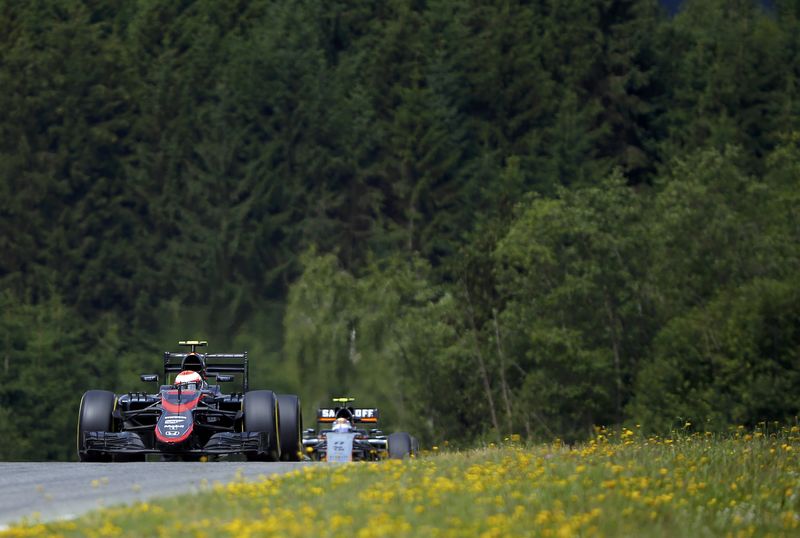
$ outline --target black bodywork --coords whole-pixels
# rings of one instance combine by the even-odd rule
[[[196,353],[195,347],[206,343],[193,342],[192,352],[164,352],[164,379],[169,380],[186,369],[201,372],[209,384],[200,390],[192,390],[172,384],[161,385],[156,392],[132,392],[116,395],[103,391],[88,391],[81,402],[78,431],[78,453],[80,461],[131,461],[144,460],[146,454],[161,454],[166,459],[195,460],[201,457],[241,453],[251,459],[277,459],[280,455],[277,436],[278,413],[277,398],[271,391],[254,391],[251,403],[267,401],[264,411],[255,409],[251,412],[276,419],[252,431],[247,431],[244,404],[248,390],[248,353],[212,354]],[[224,392],[219,384],[230,382],[237,378],[241,381],[241,391]],[[158,375],[142,374],[142,381],[158,383]],[[112,398],[114,403],[109,421],[103,416]],[[298,423],[298,438],[301,427]]]

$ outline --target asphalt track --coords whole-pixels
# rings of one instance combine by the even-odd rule
[[[108,463],[47,462],[0,463],[0,530],[23,519],[46,521],[72,518],[94,509],[186,493],[199,493],[216,483],[225,483],[239,479],[256,480],[272,474],[281,474],[308,465],[320,465],[319,463],[301,462],[297,463],[283,462],[270,463],[235,461],[217,461],[208,463],[182,462]]]

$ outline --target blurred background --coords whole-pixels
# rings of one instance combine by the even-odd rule
[[[300,394],[307,426],[332,396],[353,396],[359,405],[380,407],[387,431],[407,430],[427,444],[469,445],[519,433],[525,440],[582,439],[597,425],[633,425],[658,432],[688,423],[711,430],[766,420],[794,421],[800,404],[800,220],[800,1],[686,0],[679,5],[648,0],[475,1],[467,0],[130,1],[51,0],[0,5],[0,459],[74,459],[74,435],[80,395],[87,389],[146,390],[137,375],[161,371],[162,353],[184,339],[208,339],[208,352],[250,352],[251,387]]]

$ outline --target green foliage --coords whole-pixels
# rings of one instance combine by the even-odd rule
[[[791,265],[787,259],[793,247],[783,234],[792,229],[791,218],[784,210],[776,213],[774,205],[785,196],[786,185],[780,185],[780,179],[761,180],[744,174],[739,150],[728,148],[724,153],[713,150],[701,151],[675,163],[655,199],[649,226],[653,248],[652,287],[659,310],[667,320],[677,312],[702,304],[715,295],[719,289],[739,286],[756,277],[784,277]],[[788,160],[779,166],[792,166]],[[788,181],[796,186],[796,177]],[[785,150],[783,155],[791,159]]]
[[[744,286],[721,294],[706,305],[673,320],[660,331],[654,342],[653,357],[638,375],[635,401],[631,405],[632,418],[652,431],[660,431],[687,421],[712,430],[723,430],[729,424],[753,425],[766,420],[790,420],[800,412],[796,399],[786,396],[800,391],[800,374],[796,367],[798,359],[798,323],[800,319],[800,288],[797,281],[756,280]]]
[[[299,385],[303,387],[307,411],[324,404],[332,397],[341,396],[352,389],[353,371],[358,361],[352,346],[354,328],[352,314],[352,305],[355,300],[353,278],[339,267],[334,255],[316,256],[313,251],[305,254],[303,258],[304,271],[302,276],[290,290],[284,324],[286,337],[284,350],[290,362],[296,364]]]
[[[551,184],[556,177],[560,185],[587,185],[606,175],[615,167],[623,169],[634,182],[643,181],[652,165],[645,153],[652,124],[655,116],[651,102],[663,92],[654,76],[656,65],[655,49],[657,3],[651,0],[631,0],[612,2],[599,0],[556,2],[546,12],[543,61],[557,83],[554,97],[549,103],[556,117],[541,130],[548,134],[544,141],[548,156],[546,182]]]
[[[545,426],[551,431],[569,431],[571,435],[596,423],[618,420],[630,392],[627,381],[636,369],[637,353],[647,341],[650,322],[643,306],[645,299],[640,282],[648,263],[648,249],[643,242],[641,202],[618,176],[611,176],[596,187],[563,192],[559,200],[535,198],[523,206],[508,233],[498,244],[495,254],[498,274],[498,289],[508,301],[500,317],[505,333],[512,335],[507,342],[509,355],[520,361],[523,381],[520,397],[538,405],[520,406],[535,413],[544,408],[550,409],[546,415],[559,424]],[[534,419],[546,425],[546,419],[535,415],[526,418],[526,425]]]
[[[78,406],[83,392],[103,381],[113,380],[117,374],[115,362],[96,359],[96,355],[113,357],[119,347],[113,328],[104,322],[88,329],[74,311],[70,309],[56,296],[35,306],[21,304],[10,293],[4,293],[0,298],[3,313],[0,319],[0,339],[3,351],[2,360],[3,382],[0,388],[0,428],[6,435],[0,449],[0,459],[62,460],[75,458],[74,444]]]
[[[464,397],[472,395],[473,359],[459,332],[459,315],[452,297],[443,294],[429,282],[430,267],[419,259],[408,261],[396,259],[374,266],[369,275],[356,279],[340,267],[335,256],[309,252],[303,256],[304,274],[291,288],[284,321],[286,334],[285,359],[297,377],[297,386],[302,387],[307,420],[313,420],[315,407],[327,405],[331,397],[345,395],[354,396],[365,405],[375,405],[381,408],[386,427],[413,429],[422,439],[434,439],[436,435],[452,433],[455,438],[465,435],[463,418],[475,418],[471,432],[484,427],[478,414],[483,407],[478,393],[472,405],[474,412],[464,409]],[[461,391],[452,391],[453,382],[463,386]]]
[[[705,318],[767,286],[762,311],[791,312],[774,286],[789,285],[800,266],[798,110],[800,99],[800,14],[795,0],[777,0],[768,14],[749,1],[689,0],[674,19],[660,15],[656,0],[530,2],[457,0],[353,2],[304,0],[289,5],[265,0],[224,2],[143,0],[129,3],[55,1],[7,4],[0,8],[0,287],[3,299],[4,357],[45,357],[22,361],[2,398],[0,432],[15,432],[18,406],[40,401],[33,377],[75,376],[74,397],[86,388],[131,390],[140,371],[159,371],[160,352],[184,337],[208,338],[214,350],[251,350],[254,385],[301,394],[306,411],[342,391],[384,407],[389,424],[418,429],[420,437],[468,440],[510,433],[577,438],[594,423],[621,423],[635,414],[663,425],[657,396],[672,413],[684,413],[681,393],[655,392],[659,375],[692,379],[692,406],[717,423],[737,417],[791,413],[789,394],[761,408],[745,384],[720,385],[673,365],[665,333],[689,348]],[[3,456],[70,457],[71,435],[67,419]],[[736,352],[737,332],[718,329],[716,347],[691,348],[698,365],[724,353],[726,371],[735,372],[748,358]],[[790,340],[782,339],[765,363],[786,355]]]
[[[720,149],[728,145],[739,145],[748,148],[747,159],[749,167],[758,167],[760,157],[777,143],[777,138],[783,130],[796,128],[786,114],[795,95],[797,59],[792,42],[796,41],[797,29],[796,21],[787,10],[777,20],[759,12],[758,3],[745,0],[732,2],[720,0],[687,0],[682,10],[661,36],[662,66],[670,83],[659,106],[664,107],[664,113],[658,122],[667,129],[669,135],[662,145],[667,159],[680,155],[688,148],[708,145]]]

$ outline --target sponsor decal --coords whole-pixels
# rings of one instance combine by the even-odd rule
[[[329,433],[327,436],[327,462],[345,462],[352,461],[352,453],[355,434],[349,433]]]
[[[318,422],[333,422],[335,418],[335,409],[327,408],[318,408]]]
[[[190,410],[186,410],[179,414],[174,414],[169,409],[165,409],[158,422],[155,429],[155,436],[157,440],[165,443],[174,444],[182,442],[192,434],[194,427],[192,414]]]
[[[193,430],[193,425],[191,421],[184,424],[169,424],[159,423],[156,427],[154,432],[157,440],[169,443],[173,443],[182,442],[190,436]]]
[[[353,411],[352,418],[357,422],[369,422],[374,423],[378,422],[378,408],[359,408],[351,410]],[[317,415],[318,421],[327,423],[335,421],[337,410],[332,408],[319,408]]]

